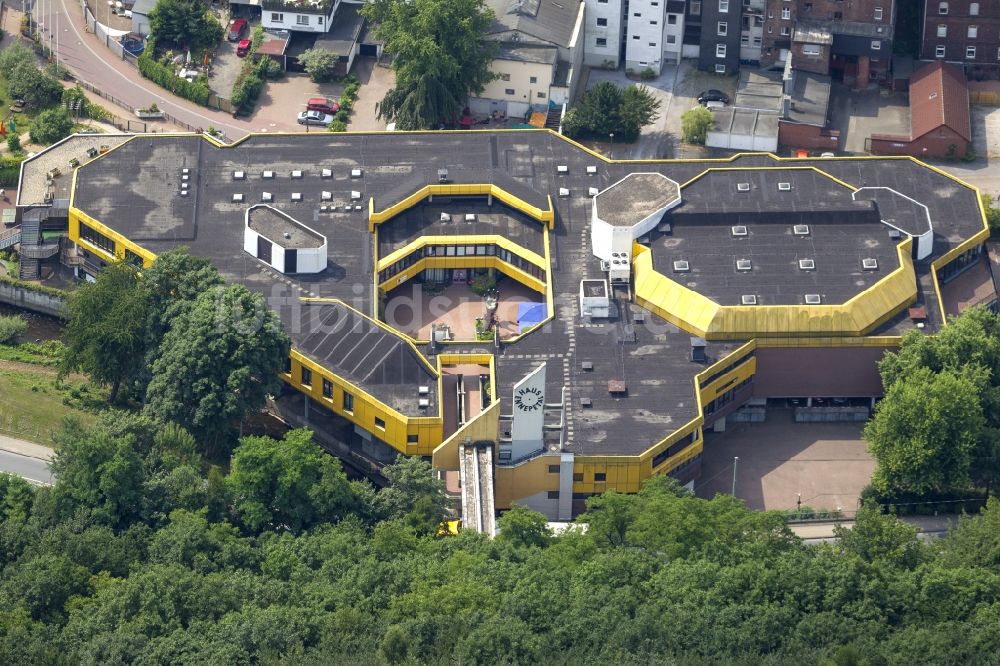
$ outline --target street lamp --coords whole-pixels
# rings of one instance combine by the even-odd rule
[[[112,10],[112,8],[114,5],[114,0],[107,0],[108,10],[108,14],[107,25],[110,30],[110,18]]]
[[[609,132],[610,142],[610,146],[609,153],[613,158],[613,147],[614,137],[615,135],[612,131],[610,134]]]
[[[734,457],[733,470],[732,486],[732,490],[731,494],[735,497],[737,470],[739,458],[738,456]]]

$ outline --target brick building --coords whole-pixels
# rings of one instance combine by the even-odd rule
[[[994,79],[1000,72],[1000,2],[970,2],[966,0],[951,0],[947,1],[927,0],[922,23],[922,40],[920,56],[924,60],[942,60],[962,65],[970,75],[976,78],[988,76]]]

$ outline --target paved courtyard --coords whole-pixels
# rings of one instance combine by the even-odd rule
[[[357,77],[360,84],[359,97],[355,103],[354,110],[349,123],[349,129],[353,131],[377,131],[386,129],[386,122],[377,118],[376,113],[376,104],[382,101],[387,91],[395,85],[395,73],[387,67],[377,65],[374,57],[359,57],[355,59],[352,71]]]
[[[839,151],[849,153],[865,153],[866,139],[874,133],[910,136],[910,112],[908,98],[905,93],[884,94],[876,88],[856,92],[848,86],[834,82],[831,92],[830,104],[831,108],[831,128],[841,131]]]
[[[707,433],[701,478],[695,481],[696,495],[707,498],[732,491],[733,459],[737,455],[736,495],[752,509],[794,509],[800,493],[802,505],[818,509],[856,509],[861,490],[868,484],[875,465],[861,436],[862,424],[848,423],[794,423],[790,409],[768,408],[767,422],[760,424],[734,424],[724,433]]]
[[[276,81],[268,81],[259,97],[255,112],[251,119],[255,131],[304,131],[304,127],[297,124],[297,115],[306,108],[307,100],[311,97],[326,97],[335,100],[339,98],[344,86],[339,83],[314,83],[305,73],[287,73],[284,77]],[[309,131],[317,131],[316,127]]]

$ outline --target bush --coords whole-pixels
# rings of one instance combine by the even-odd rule
[[[18,155],[0,156],[0,187],[8,187],[17,185],[20,172],[20,164],[25,158],[24,154]]]
[[[44,145],[49,145],[69,136],[73,127],[73,120],[66,109],[62,107],[55,107],[41,112],[33,121],[30,132],[30,137],[32,142]]]
[[[23,152],[23,150],[19,136],[11,132],[7,139],[7,143],[9,151],[13,154],[18,154]]]
[[[137,59],[138,68],[142,76],[152,81],[158,85],[180,96],[203,106],[207,105],[211,92],[206,82],[200,78],[193,83],[181,78],[175,74],[172,68],[154,59],[155,42],[151,37],[147,42],[145,50]]]
[[[682,137],[685,142],[695,144],[704,145],[708,131],[714,122],[712,112],[706,108],[699,106],[685,112],[682,116]]]
[[[346,123],[340,120],[335,119],[328,127],[328,131],[333,132],[347,132],[347,127]]]
[[[1000,208],[993,207],[993,199],[989,194],[981,193],[981,201],[985,212],[991,235],[996,236],[1000,233]]]
[[[263,57],[260,61],[257,71],[259,76],[264,79],[273,80],[279,79],[285,74],[280,64],[275,60],[268,57]]]
[[[35,55],[32,50],[25,46],[20,41],[16,41],[1,51],[0,52],[0,72],[5,76],[9,77],[19,65],[23,64],[36,65]]]
[[[10,95],[13,99],[24,99],[27,105],[36,109],[42,109],[54,105],[61,99],[63,88],[59,81],[38,69],[34,62],[20,62],[8,76],[8,88]]]
[[[326,82],[331,81],[334,77],[334,72],[339,60],[338,56],[324,49],[320,49],[313,48],[305,51],[299,56],[299,60],[302,64],[313,82]]]
[[[497,281],[495,276],[488,272],[474,277],[470,283],[470,287],[474,293],[480,296],[483,296],[496,288]]]
[[[27,323],[21,316],[0,316],[0,344],[7,344],[12,342],[25,333],[27,329]]]
[[[647,67],[640,72],[640,78],[643,80],[650,80],[655,79],[656,75],[655,71],[651,68]]]

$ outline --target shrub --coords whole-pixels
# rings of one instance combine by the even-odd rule
[[[474,277],[470,283],[470,287],[474,293],[480,296],[483,296],[496,288],[497,281],[495,276],[488,272]]]
[[[142,76],[180,96],[203,106],[207,105],[211,92],[206,82],[200,78],[193,83],[176,75],[171,67],[154,59],[155,41],[150,38],[147,42],[145,50],[137,59],[138,68]],[[169,52],[163,56],[169,64]]]
[[[55,107],[41,112],[33,121],[30,131],[31,142],[46,145],[54,143],[68,136],[72,132],[73,120],[66,109],[62,107]]]
[[[25,333],[27,329],[27,323],[21,316],[0,316],[0,344],[7,344],[12,342]]]
[[[299,56],[299,60],[302,64],[313,82],[326,82],[334,79],[334,72],[339,60],[338,56],[327,50],[313,48],[305,51]]]
[[[644,80],[650,80],[655,79],[656,75],[655,71],[651,68],[647,67],[640,72],[640,78]]]
[[[708,131],[714,122],[712,112],[706,108],[698,106],[686,112],[682,116],[682,138],[687,143],[704,145]]]
[[[347,132],[347,127],[346,123],[340,120],[335,119],[328,127],[328,131],[333,132]]]
[[[7,139],[7,143],[9,151],[14,154],[18,154],[23,152],[23,150],[19,136],[11,132]]]

